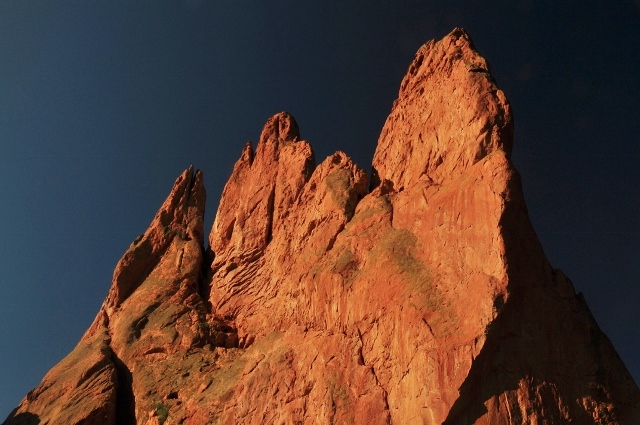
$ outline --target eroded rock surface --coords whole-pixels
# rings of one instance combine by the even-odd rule
[[[382,131],[373,160],[374,174],[372,181],[374,187],[383,179],[392,181],[397,192],[424,181],[438,184],[460,174],[492,152],[501,151],[508,157],[512,148],[513,122],[510,106],[503,92],[498,89],[489,71],[489,64],[476,52],[468,35],[461,29],[456,29],[439,42],[430,41],[421,47],[402,82],[398,97]]]
[[[268,120],[255,148],[247,143],[226,184],[205,252],[203,225],[205,195],[201,173],[188,169],[181,175],[147,231],[133,243],[116,267],[110,292],[93,324],[71,354],[55,367],[6,420],[5,424],[34,423],[67,424],[261,424],[265,423],[452,424],[640,424],[640,391],[568,278],[549,264],[529,220],[518,174],[508,158],[513,141],[511,109],[464,30],[456,29],[442,40],[425,44],[416,54],[377,144],[372,179],[343,152],[336,152],[316,166],[311,144],[301,139],[295,119],[283,111]]]

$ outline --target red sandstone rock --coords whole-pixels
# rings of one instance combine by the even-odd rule
[[[367,175],[342,152],[336,152],[316,167],[311,146],[300,138],[295,119],[283,111],[268,120],[255,150],[247,143],[224,190],[209,239],[210,253],[205,256],[203,244],[204,191],[201,174],[188,169],[179,179],[147,231],[131,247],[117,265],[110,292],[95,321],[74,351],[50,372],[4,423],[105,424],[313,423],[410,424],[640,424],[640,391],[565,274],[550,267],[529,220],[517,172],[508,159],[513,137],[510,107],[463,30],[457,29],[439,42],[429,42],[418,51],[381,135],[373,162],[372,191],[367,191]]]
[[[510,107],[503,92],[499,90],[489,72],[489,65],[475,50],[469,36],[461,29],[456,29],[439,42],[430,41],[421,47],[402,82],[399,95],[382,131],[373,160],[374,173],[373,180],[374,187],[382,178],[391,181],[398,191],[424,181],[440,184],[445,180],[458,175],[490,153],[499,150],[509,156],[512,145],[513,122]]]
[[[95,334],[92,338],[83,339],[72,352],[46,374],[39,386],[31,390],[3,424],[10,425],[26,425],[46,423],[76,425],[84,424],[89,425],[116,424],[116,405],[119,383],[113,354],[110,348],[107,332],[103,327],[100,332]]]

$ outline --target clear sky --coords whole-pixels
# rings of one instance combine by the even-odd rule
[[[426,40],[442,37],[457,25],[467,29],[513,106],[515,117],[514,163],[521,173],[531,219],[553,266],[562,268],[584,295],[599,324],[612,341],[638,383],[640,371],[640,1],[421,1],[384,3],[368,1],[293,1],[237,2],[185,0],[157,1],[73,1],[1,0],[0,5],[0,383],[0,422],[74,345],[92,321],[108,291],[114,266],[134,238],[145,230],[179,174],[191,164],[203,170],[208,194],[206,222],[210,227],[221,191],[246,140],[256,141],[268,116],[285,109],[296,117],[303,137],[313,144],[318,162],[339,148],[368,170],[377,138],[414,53]]]

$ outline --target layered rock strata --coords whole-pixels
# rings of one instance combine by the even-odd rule
[[[292,116],[283,112],[268,119],[255,149],[247,143],[224,189],[206,251],[203,244],[204,190],[201,173],[188,168],[179,179],[147,231],[134,242],[116,267],[110,292],[93,324],[77,346],[12,413],[4,424],[208,424],[212,423],[513,424],[640,424],[640,391],[605,335],[601,332],[581,295],[576,294],[569,278],[549,264],[529,220],[518,174],[509,159],[513,138],[511,107],[464,30],[456,29],[440,41],[422,45],[412,63],[378,141],[371,178],[343,152],[337,152],[316,166],[311,145],[302,139]]]

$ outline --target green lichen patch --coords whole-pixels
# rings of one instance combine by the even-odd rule
[[[353,412],[353,407],[351,398],[350,398],[347,384],[343,381],[341,376],[337,372],[333,372],[324,380],[327,387],[326,401],[327,405],[333,407],[339,422],[351,424],[355,423],[355,418]]]
[[[247,354],[252,354],[256,352],[263,353],[271,350],[276,343],[283,337],[283,333],[278,331],[274,331],[259,339],[247,350]]]
[[[347,216],[351,217],[353,214],[359,199],[354,186],[355,183],[352,176],[351,171],[343,168],[339,168],[330,172],[324,179],[324,183],[335,204],[342,208]]]
[[[347,226],[352,227],[360,223],[364,222],[372,217],[379,215],[386,215],[391,214],[393,208],[389,199],[385,196],[382,196],[374,198],[364,198],[358,206],[358,210],[350,221]]]
[[[221,364],[219,369],[211,374],[212,382],[209,388],[213,397],[219,397],[224,400],[230,398],[233,393],[233,389],[241,377],[241,373],[247,361],[247,358],[243,356],[236,356],[232,354],[229,357],[228,361]],[[236,350],[227,350],[231,352]]]
[[[377,264],[377,268],[388,269],[389,275],[399,275],[404,285],[405,289],[402,295],[408,302],[410,306],[422,312],[429,321],[429,325],[436,336],[445,337],[453,333],[458,326],[459,319],[451,307],[450,301],[440,293],[435,283],[433,272],[415,255],[419,245],[417,237],[407,229],[398,229],[390,228],[381,235],[371,253],[370,259],[373,264]]]
[[[155,411],[158,418],[159,423],[162,425],[167,420],[169,413],[169,407],[167,404],[160,402],[155,402],[154,405]]]
[[[338,256],[333,265],[332,271],[341,275],[344,279],[345,284],[350,287],[353,281],[357,276],[359,272],[358,268],[359,264],[358,259],[355,254],[348,249],[344,248]]]
[[[351,185],[350,176],[350,171],[340,168],[330,172],[325,178],[324,182],[336,204],[345,207],[349,199],[349,189]]]
[[[411,290],[423,293],[430,291],[433,279],[428,269],[422,262],[415,258],[414,254],[417,243],[417,237],[407,229],[397,229],[391,228],[383,233],[373,255],[379,257],[390,264],[394,272],[399,273],[407,284]]]

